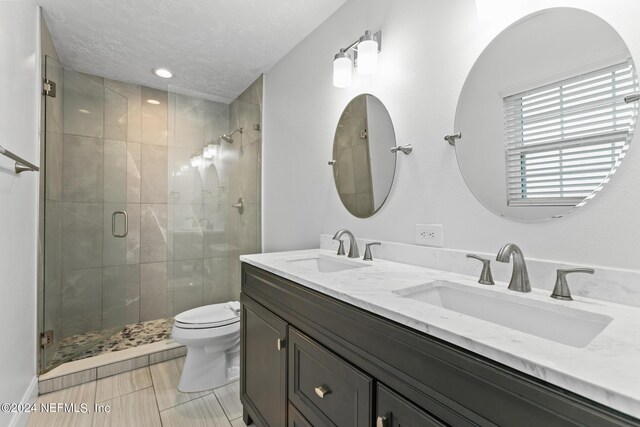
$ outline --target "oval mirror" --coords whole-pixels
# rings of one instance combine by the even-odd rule
[[[454,130],[463,136],[454,143],[459,167],[469,189],[482,204],[497,215],[516,220],[529,222],[561,216],[582,205],[600,191],[618,167],[628,148],[635,127],[638,105],[634,100],[638,85],[634,64],[626,44],[611,26],[595,15],[578,9],[558,8],[544,10],[521,19],[498,35],[482,53],[473,66],[465,82],[458,101]]]
[[[389,150],[396,145],[394,128],[388,112],[382,102],[371,94],[361,94],[352,99],[343,111],[336,129],[333,145],[333,172],[336,188],[343,204],[350,213],[359,218],[367,218],[376,213],[382,206],[387,198],[392,186],[396,164],[396,154]]]

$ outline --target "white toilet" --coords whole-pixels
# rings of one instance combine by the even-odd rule
[[[172,332],[172,337],[177,343],[185,345],[187,349],[187,353],[178,388],[182,392],[195,392],[219,387],[239,378],[240,322],[239,312],[240,308],[240,303],[236,301],[226,303],[209,305],[189,310],[176,316]]]

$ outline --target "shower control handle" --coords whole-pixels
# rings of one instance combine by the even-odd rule
[[[237,203],[232,205],[232,207],[238,209],[239,214],[241,214],[242,215],[244,211],[244,202],[242,197],[238,199]]]
[[[112,215],[112,236],[118,238],[122,238],[127,237],[128,233],[128,215],[126,211],[115,211]],[[118,214],[119,214],[123,215],[124,219],[124,232],[125,233],[121,234],[116,233],[116,218]]]

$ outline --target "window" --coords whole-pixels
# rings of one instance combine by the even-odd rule
[[[634,103],[626,104],[624,97],[638,90],[638,83],[631,60],[504,98],[507,189],[507,202],[509,206],[575,206],[603,186],[617,167],[625,154],[632,136],[636,116]]]

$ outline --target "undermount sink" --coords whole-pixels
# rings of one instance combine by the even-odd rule
[[[485,289],[475,289],[468,286],[447,281],[435,281],[429,283],[394,291],[399,296],[419,301],[522,332],[577,348],[586,347],[613,320],[611,317],[559,305],[551,304],[517,295],[508,295]]]
[[[333,258],[321,256],[305,258],[286,260],[288,262],[307,269],[323,273],[329,273],[354,269],[368,267],[368,265],[346,260],[340,260]]]

